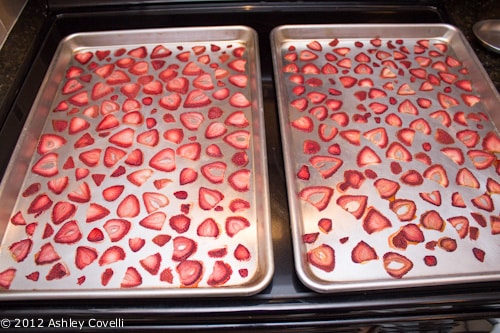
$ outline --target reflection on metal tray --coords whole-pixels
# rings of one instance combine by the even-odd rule
[[[61,42],[24,128],[0,189],[3,243],[0,256],[1,298],[127,297],[212,296],[250,295],[260,291],[269,283],[273,270],[267,180],[267,172],[257,35],[251,28],[241,26],[98,32],[71,35]]]
[[[499,277],[498,257],[500,253],[500,202],[499,165],[500,139],[496,128],[500,123],[500,117],[496,109],[500,99],[470,47],[460,32],[448,25],[294,25],[277,27],[271,34],[283,140],[296,268],[302,281],[312,289],[322,292],[387,288],[493,280]]]

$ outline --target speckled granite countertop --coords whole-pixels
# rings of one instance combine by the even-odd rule
[[[40,38],[39,34],[47,18],[46,4],[44,0],[30,0],[22,13],[0,52],[0,110],[9,109],[9,104],[16,92],[12,87],[17,87],[18,81],[23,77],[22,72],[28,70],[27,66],[22,67],[26,60],[31,58],[36,52],[33,45],[37,38]],[[450,18],[450,23],[461,29],[470,43],[496,87],[500,92],[500,55],[487,51],[474,36],[472,30],[473,23],[483,19],[500,18],[500,2],[496,0],[480,0],[476,1],[464,0],[443,0],[443,5]]]

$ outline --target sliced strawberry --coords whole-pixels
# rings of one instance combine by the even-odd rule
[[[413,264],[411,260],[404,256],[400,254],[393,252],[387,252],[383,257],[384,268],[389,275],[394,278],[399,279],[405,275],[413,268]]]
[[[209,189],[204,187],[200,187],[199,191],[198,200],[200,208],[204,210],[209,210],[215,208],[219,203],[221,201],[224,199],[224,195],[219,191],[214,189]]]
[[[37,152],[41,155],[43,155],[49,152],[57,149],[65,145],[67,141],[66,140],[66,139],[58,135],[54,134],[42,134],[39,141],[37,148]]]
[[[13,258],[16,262],[20,262],[24,261],[31,251],[33,245],[33,241],[30,239],[24,239],[13,243],[9,246],[9,250]]]
[[[468,130],[462,130],[464,131],[457,132],[456,137],[465,145],[469,148],[472,148],[476,146],[479,141],[480,137],[478,133],[476,131]]]
[[[298,178],[302,180],[309,180],[310,178],[310,173],[309,169],[307,165],[303,165],[299,170],[297,173],[297,178]]]
[[[185,261],[197,251],[198,245],[193,239],[182,236],[178,236],[173,239],[173,247],[172,260],[177,261]]]
[[[52,120],[52,128],[57,132],[62,132],[67,128],[68,124],[69,123],[65,120]]]
[[[361,187],[365,180],[366,179],[364,175],[360,172],[356,170],[348,170],[344,171],[344,181],[338,184],[337,188],[342,192],[346,192],[349,188],[358,189]]]
[[[355,263],[365,263],[372,260],[376,260],[379,258],[374,248],[369,245],[365,242],[364,241],[360,241],[353,249],[351,253],[351,260]]]
[[[427,229],[440,231],[441,232],[444,230],[445,226],[445,222],[438,212],[434,210],[429,210],[431,211],[427,211],[421,215],[420,220],[422,226]]]
[[[492,199],[490,195],[486,193],[485,193],[471,200],[474,206],[478,208],[489,212],[493,212],[494,208],[494,204]]]
[[[220,286],[226,283],[230,278],[233,272],[231,267],[230,264],[229,264],[219,260],[214,263],[214,264],[212,272],[209,276],[207,280],[207,284],[211,286]]]
[[[476,169],[481,170],[489,168],[496,160],[496,158],[495,154],[494,154],[480,150],[469,150],[467,153],[468,156],[476,168]]]
[[[431,132],[431,128],[429,124],[425,119],[421,118],[420,118],[413,121],[409,124],[409,127],[426,135],[429,135]]]
[[[97,126],[96,129],[98,131],[105,131],[110,130],[119,126],[120,124],[118,119],[112,114],[107,114],[101,121]]]
[[[302,189],[299,193],[299,197],[303,200],[309,203],[315,207],[320,211],[324,210],[329,204],[334,191],[332,188],[325,186],[312,186]]]
[[[91,203],[88,208],[86,218],[86,222],[89,223],[99,220],[109,215],[110,211],[105,207],[95,203]]]
[[[139,61],[134,63],[129,67],[129,72],[132,74],[139,76],[147,74],[149,70],[149,65],[147,62],[143,61]]]
[[[50,281],[58,279],[62,279],[64,277],[69,275],[70,273],[67,267],[62,263],[56,263],[49,271],[47,275],[46,276],[46,281]]]
[[[179,276],[180,281],[183,286],[196,286],[201,279],[203,274],[203,265],[200,261],[194,260],[185,260],[176,265],[176,270]]]
[[[218,122],[211,122],[207,127],[205,133],[205,137],[208,139],[213,139],[219,137],[223,135],[227,132],[227,128],[222,123]]]
[[[114,144],[120,147],[127,148],[131,147],[133,144],[134,140],[135,130],[134,130],[130,128],[125,128],[116,133],[109,138],[109,142]]]
[[[142,283],[142,277],[135,267],[128,267],[126,271],[122,281],[120,285],[121,288],[133,288],[141,285]]]
[[[164,195],[160,193],[148,192],[144,192],[142,196],[146,210],[149,213],[156,211],[161,208],[166,207],[169,203],[169,198]]]
[[[182,99],[182,98],[179,94],[175,93],[168,95],[162,97],[159,102],[159,105],[168,110],[174,111],[178,109],[181,103]]]
[[[416,208],[415,202],[411,200],[405,199],[394,199],[396,200],[390,202],[390,209],[397,215],[399,220],[403,222],[410,221],[414,219],[415,218]]]
[[[28,215],[29,214],[34,214],[35,218],[42,214],[52,206],[53,202],[49,196],[45,194],[40,194],[34,198],[31,202],[27,210]]]
[[[441,206],[441,196],[440,192],[436,190],[429,193],[422,192],[418,194],[422,199],[436,206]]]
[[[250,208],[251,207],[249,202],[245,200],[239,198],[235,198],[237,199],[234,199],[230,202],[229,209],[234,213],[243,211]]]
[[[250,222],[245,218],[241,216],[231,216],[226,219],[225,224],[225,229],[226,233],[229,237],[233,237],[238,233],[241,231],[250,227]]]
[[[58,201],[54,206],[52,211],[51,218],[52,222],[57,225],[70,218],[73,217],[76,212],[76,206],[73,204],[68,202],[62,201]]]
[[[347,130],[343,131],[340,131],[339,133],[342,138],[346,140],[351,144],[355,146],[359,146],[360,144],[360,136],[361,134],[359,130]]]
[[[382,199],[388,199],[394,197],[399,190],[400,187],[398,183],[394,181],[385,178],[381,178],[376,180],[374,184],[376,189],[378,193]]]
[[[197,235],[201,237],[210,237],[217,238],[220,234],[220,228],[217,222],[212,218],[206,218],[197,228]]]
[[[223,154],[220,148],[220,147],[215,144],[210,144],[212,145],[207,146],[206,150],[206,154],[211,157],[223,157]]]
[[[184,127],[189,130],[194,131],[198,130],[204,121],[204,117],[202,113],[196,112],[185,112],[180,115],[180,120]]]
[[[157,95],[161,94],[163,90],[163,86],[161,82],[156,80],[154,80],[144,85],[142,90],[145,94],[152,95]]]
[[[21,211],[19,211],[11,217],[10,221],[12,224],[20,226],[21,225],[25,225],[27,224],[25,219]]]
[[[99,229],[97,228],[93,228],[89,233],[87,236],[87,240],[90,242],[100,242],[104,240],[104,236],[103,232]]]
[[[233,189],[239,192],[245,192],[249,190],[250,188],[250,180],[251,174],[250,170],[246,169],[243,169],[236,171],[229,176],[228,178],[228,182]]]
[[[214,258],[222,258],[226,256],[227,254],[227,248],[225,247],[221,247],[223,248],[218,248],[210,250],[208,252],[209,257]]]
[[[365,138],[369,140],[374,144],[381,148],[385,148],[387,146],[388,142],[388,138],[386,130],[382,127],[378,127],[367,131],[362,134]]]
[[[121,201],[117,208],[117,214],[120,218],[129,217],[136,217],[140,212],[140,204],[138,198],[133,194],[129,194]]]
[[[152,275],[154,275],[158,274],[160,267],[162,259],[160,253],[155,253],[144,258],[139,261],[142,267]]]
[[[76,250],[75,259],[75,265],[78,269],[82,270],[96,260],[98,256],[96,249],[88,247],[83,246],[79,246]]]
[[[335,266],[335,250],[330,246],[326,244],[321,244],[321,245],[308,251],[307,254],[307,261],[313,266],[322,270],[326,272],[330,272],[334,270]]]
[[[484,151],[492,153],[499,153],[500,151],[500,138],[495,132],[491,131],[484,136],[482,143],[482,147]]]
[[[364,195],[342,195],[337,199],[336,203],[346,211],[352,214],[356,219],[360,219],[363,215],[365,211],[368,197]]]
[[[50,224],[46,224],[42,235],[42,239],[46,239],[50,237],[51,237],[54,232],[54,231],[51,225]]]
[[[364,146],[359,152],[356,159],[358,167],[364,167],[369,165],[373,165],[380,164],[382,161],[378,155],[370,148],[368,146]]]
[[[199,159],[200,157],[201,151],[201,147],[200,143],[196,142],[194,143],[190,143],[184,144],[178,147],[176,151],[177,155],[190,160],[195,161]]]
[[[446,171],[442,165],[438,164],[431,166],[424,171],[423,176],[423,177],[428,179],[434,181],[439,184],[444,188],[448,187],[449,183]]]
[[[88,97],[88,93],[85,91],[81,92],[80,92],[70,97],[68,100],[73,105],[81,107],[87,105],[89,102]]]
[[[113,101],[108,100],[104,100],[101,105],[100,111],[102,115],[105,115],[110,114],[119,110],[120,109],[120,105],[117,103]]]
[[[56,243],[69,244],[73,244],[79,241],[82,237],[80,229],[76,221],[69,221],[62,225],[58,232],[54,236],[54,240]]]
[[[172,128],[174,129],[169,129],[164,132],[163,135],[163,136],[166,140],[176,144],[180,144],[182,141],[184,137],[184,133],[182,129],[180,128]]]
[[[449,218],[446,220],[454,227],[458,234],[461,239],[463,239],[468,235],[469,231],[469,221],[466,217],[462,216],[457,216]]]
[[[227,166],[224,162],[218,161],[206,164],[201,167],[201,172],[205,178],[214,184],[219,184],[223,182],[224,180],[224,174]]]
[[[81,203],[85,203],[91,200],[91,194],[90,189],[87,183],[86,182],[82,182],[78,187],[78,188],[68,194],[67,196],[69,200],[74,202]]]
[[[137,252],[145,245],[145,241],[144,239],[139,237],[134,237],[136,238],[130,238],[128,242],[130,248],[133,252]]]
[[[422,184],[423,182],[423,178],[421,174],[418,171],[414,170],[407,170],[400,178],[400,179],[404,184],[412,186],[417,186]]]
[[[129,231],[131,227],[131,223],[128,221],[124,219],[111,219],[107,221],[106,221],[103,226],[109,237],[112,242],[116,242],[122,239]]]
[[[464,156],[462,150],[459,148],[449,147],[445,147],[440,150],[440,151],[451,160],[458,165],[463,165],[464,161]]]
[[[102,82],[97,82],[94,86],[91,93],[91,99],[95,101],[104,97],[107,95],[111,94],[114,90],[114,88],[113,87]]]
[[[229,134],[224,137],[224,141],[228,144],[237,149],[248,149],[250,144],[250,134],[248,131],[244,130],[239,130]]]
[[[154,155],[150,160],[149,165],[153,168],[160,171],[169,172],[175,170],[176,166],[175,159],[175,151],[170,148],[165,148]]]
[[[124,72],[120,70],[116,70],[109,75],[106,80],[106,83],[110,85],[115,85],[127,83],[131,81],[129,76]]]
[[[219,89],[215,91],[212,93],[212,97],[217,100],[224,100],[229,97],[230,93],[229,87],[228,89],[227,87],[225,88]]]
[[[140,133],[137,137],[137,142],[146,146],[151,147],[155,147],[159,142],[159,134],[158,130],[154,129],[150,129],[150,130]]]
[[[69,178],[68,176],[64,176],[64,177],[57,178],[49,180],[47,183],[48,188],[55,194],[61,194],[66,188],[69,182]]]
[[[457,243],[455,239],[448,237],[443,237],[438,240],[437,245],[442,249],[448,252],[454,252],[457,248]]]
[[[98,165],[100,161],[101,150],[100,148],[96,148],[80,153],[79,155],[79,159],[86,165],[90,167],[94,167]]]
[[[42,156],[33,166],[31,170],[34,173],[44,177],[52,177],[58,174],[59,170],[58,169],[58,154],[54,153],[49,153]]]
[[[103,196],[106,201],[113,201],[117,199],[122,193],[125,187],[122,185],[115,185],[110,187],[109,187],[104,190],[103,191]]]
[[[385,117],[385,121],[388,125],[397,127],[401,127],[402,126],[402,122],[401,118],[397,115],[393,113],[391,113]]]
[[[183,105],[186,108],[197,108],[206,106],[210,104],[211,102],[210,98],[201,90],[195,89],[190,92],[186,98]]]
[[[387,228],[392,227],[390,220],[379,211],[373,207],[370,207],[363,221],[363,229],[369,234],[381,231]]]
[[[35,282],[39,280],[40,274],[38,271],[36,271],[26,275],[26,277],[27,279]],[[2,281],[3,276],[2,278],[1,274],[3,273],[0,273],[0,283],[0,287],[8,289],[8,286],[7,288],[5,287],[3,282]]]

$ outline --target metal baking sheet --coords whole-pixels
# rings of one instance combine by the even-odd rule
[[[499,279],[498,258],[500,254],[499,222],[500,198],[499,190],[500,116],[497,109],[500,97],[461,32],[449,25],[399,25],[361,24],[357,25],[294,25],[277,27],[271,34],[285,161],[296,269],[301,280],[311,289],[321,292],[333,292],[487,281]]]
[[[238,296],[256,294],[270,282],[273,272],[266,156],[257,36],[251,28],[239,26],[95,32],[71,35],[60,43],[19,140],[0,188],[1,208],[0,299],[119,297]]]

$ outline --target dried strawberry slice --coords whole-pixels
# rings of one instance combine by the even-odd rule
[[[461,239],[463,239],[468,235],[469,231],[469,221],[466,217],[462,216],[454,216],[456,217],[451,217],[446,220],[454,227],[458,234]]]
[[[499,218],[495,216],[490,216],[491,232],[492,235],[495,235],[500,234],[500,218]],[[471,214],[472,216],[472,213]]]
[[[249,202],[240,198],[236,198],[231,201],[229,205],[229,208],[233,213],[243,211],[250,208],[251,206]]]
[[[184,144],[182,145],[177,148],[176,153],[177,155],[190,160],[195,161],[199,159],[200,157],[201,151],[201,147],[200,143],[196,142],[192,142],[194,143],[190,143]]]
[[[59,173],[58,166],[58,154],[54,153],[48,153],[40,158],[33,166],[31,170],[34,173],[44,177],[53,177]]]
[[[488,192],[494,194],[500,194],[500,183],[495,180],[491,178],[488,178],[486,183],[486,187]]]
[[[302,235],[302,239],[303,243],[309,244],[313,244],[317,240],[319,236],[319,232],[313,232],[315,233],[310,233],[304,234]]]
[[[484,137],[482,143],[482,147],[484,151],[492,153],[499,153],[500,151],[500,138],[497,134],[492,131],[489,131]]]
[[[47,243],[41,246],[39,253],[38,251],[34,256],[36,265],[42,265],[52,263],[62,258],[60,256],[54,248],[51,243]]]
[[[49,271],[47,275],[46,276],[46,281],[50,281],[58,279],[62,279],[64,277],[69,275],[70,273],[67,267],[62,263],[56,263]]]
[[[405,275],[413,268],[413,264],[411,260],[404,256],[395,252],[387,252],[383,257],[384,268],[389,275],[394,278],[399,279]]]
[[[248,131],[244,130],[239,130],[229,134],[224,137],[224,141],[228,144],[237,149],[248,149],[250,144],[250,134]]]
[[[471,201],[475,207],[489,212],[493,212],[494,208],[494,204],[492,199],[490,195],[486,193],[472,199]]]
[[[223,182],[224,180],[224,174],[227,166],[224,162],[218,161],[206,164],[201,167],[201,172],[205,178],[214,184],[219,184]]]
[[[84,246],[80,246],[76,248],[75,261],[75,265],[78,269],[82,270],[96,260],[98,256],[96,249]]]
[[[365,195],[342,195],[337,199],[336,203],[340,206],[345,210],[353,215],[356,219],[360,219],[363,215],[365,211],[368,197]]]
[[[231,266],[227,263],[222,262],[224,261],[217,260],[214,264],[212,272],[209,276],[207,280],[207,284],[211,286],[220,286],[225,284],[230,278],[233,272]]]
[[[480,183],[474,175],[469,169],[465,168],[461,168],[457,173],[456,178],[456,183],[461,186],[464,186],[478,189],[480,187]]]
[[[124,186],[122,185],[116,185],[109,187],[104,190],[103,191],[103,198],[107,201],[113,201],[117,199],[122,193],[124,189]]]
[[[374,144],[381,148],[385,148],[387,146],[388,142],[388,138],[386,130],[382,127],[378,127],[367,131],[363,133],[363,137],[364,137],[369,140]]]
[[[158,274],[160,267],[162,259],[160,253],[155,253],[144,258],[139,261],[142,267],[152,275],[154,275]]]
[[[15,225],[25,225],[27,224],[25,219],[21,211],[19,211],[11,217],[10,222]]]
[[[133,252],[137,252],[145,245],[145,241],[144,239],[139,237],[134,237],[136,238],[130,238],[128,242],[130,248]]]
[[[5,289],[9,289],[11,284],[15,277],[16,273],[17,270],[14,268],[9,268],[1,272],[0,273],[0,288]]]
[[[80,153],[79,155],[79,159],[86,165],[90,167],[94,167],[98,165],[100,160],[101,150],[100,148],[96,148]]]
[[[138,286],[142,284],[142,277],[135,267],[128,267],[125,273],[125,275],[120,285],[121,288],[133,288]]]
[[[481,170],[489,168],[496,160],[496,156],[494,154],[480,150],[469,150],[467,153],[468,156],[476,168],[476,169]]]
[[[400,180],[405,184],[412,186],[418,186],[422,184],[423,182],[423,178],[421,174],[418,171],[414,170],[407,170],[400,178]]]
[[[381,231],[392,226],[390,220],[379,211],[373,207],[370,207],[363,221],[363,229],[369,234]]]
[[[176,266],[176,270],[179,276],[180,281],[183,286],[195,286],[201,280],[203,273],[203,265],[200,261],[194,260],[184,260]]]
[[[185,261],[197,251],[198,246],[196,242],[192,239],[187,237],[182,236],[178,236],[173,239],[173,249],[172,260],[177,261]]]
[[[360,241],[353,249],[351,253],[351,260],[355,263],[365,263],[372,260],[376,260],[379,258],[374,248],[363,241]]]
[[[76,206],[71,203],[63,201],[58,201],[54,206],[52,211],[51,218],[52,222],[57,225],[70,218],[75,214],[76,210]]]
[[[470,130],[465,130],[457,132],[456,137],[465,145],[469,148],[472,148],[476,146],[479,141],[480,137],[478,133],[476,131]]]
[[[122,239],[129,231],[131,227],[131,223],[128,221],[124,219],[111,219],[107,221],[106,221],[103,226],[109,237],[112,242],[116,242]]]
[[[226,219],[225,224],[225,229],[226,233],[229,237],[233,237],[238,233],[245,229],[249,228],[250,226],[250,222],[245,218],[241,216],[231,216]]]
[[[413,220],[415,218],[416,208],[415,202],[411,200],[405,199],[394,199],[396,200],[390,202],[390,209],[398,216],[399,220],[404,222]]]
[[[344,173],[344,182],[338,184],[337,188],[342,192],[346,191],[350,188],[359,189],[362,185],[366,179],[364,175],[360,172],[356,170],[346,170]]]
[[[54,134],[42,134],[40,138],[39,142],[37,146],[37,152],[41,155],[43,155],[49,152],[57,149],[65,145],[67,141],[66,140],[66,139],[58,135]]]
[[[224,196],[220,191],[213,189],[209,189],[204,187],[200,187],[199,191],[198,200],[200,208],[204,210],[208,210],[212,209],[218,205],[220,201],[224,200]]]
[[[326,179],[330,177],[342,166],[343,162],[341,159],[335,157],[329,156],[312,156],[309,160],[312,166],[319,172],[322,177]]]
[[[449,183],[446,171],[442,165],[438,164],[434,165],[433,165],[425,170],[423,174],[423,177],[428,179],[434,181],[439,184],[444,188],[448,187]]]
[[[435,230],[442,232],[444,230],[445,226],[445,222],[438,212],[434,210],[429,210],[431,211],[427,211],[421,215],[420,220],[421,225],[426,229]]]
[[[436,206],[440,206],[441,204],[441,195],[439,191],[436,190],[429,193],[421,192],[420,191],[419,195],[422,199]]]
[[[122,218],[127,217],[135,217],[139,215],[140,211],[140,204],[138,198],[133,194],[129,194],[121,201],[117,208],[117,215]]]
[[[169,172],[175,170],[176,166],[175,157],[175,151],[170,148],[165,148],[160,151],[153,156],[149,161],[149,165],[153,168],[160,171]]]
[[[372,149],[367,146],[364,146],[359,152],[356,159],[357,165],[361,168],[369,165],[373,165],[380,164],[382,161],[378,155]]]
[[[220,230],[219,226],[216,221],[212,218],[206,218],[197,228],[197,235],[201,237],[212,237],[216,238],[220,235]]]
[[[485,257],[486,253],[484,250],[474,247],[472,250],[474,256],[478,261],[483,262],[484,262]]]
[[[134,141],[135,130],[134,130],[130,128],[125,128],[116,133],[109,138],[109,142],[121,147],[126,148],[127,148],[131,147]]]
[[[409,162],[412,160],[412,156],[410,152],[402,145],[398,142],[392,142],[389,146],[386,152],[386,157],[389,158],[405,162]]]
[[[249,190],[250,188],[250,180],[251,174],[250,170],[246,169],[243,169],[236,171],[229,176],[228,178],[228,182],[233,189],[239,192],[245,192]]]
[[[438,240],[437,245],[442,249],[448,252],[454,252],[457,248],[457,243],[455,239],[448,237],[443,237]]]
[[[31,251],[33,245],[33,241],[31,239],[27,238],[13,243],[9,246],[9,251],[10,251],[13,258],[16,262],[20,262],[24,261]]]
[[[170,235],[164,234],[160,234],[156,236],[152,239],[152,242],[161,248],[163,246],[170,241],[171,237]]]
[[[462,165],[464,162],[464,156],[462,150],[459,148],[449,147],[445,147],[440,150],[440,151],[458,165]]]
[[[198,130],[204,120],[204,116],[202,113],[196,112],[185,112],[180,115],[180,120],[184,127],[189,130],[194,131]]]
[[[103,232],[99,229],[97,228],[93,228],[89,233],[87,237],[87,240],[90,242],[100,242],[104,240],[104,236]]]
[[[189,93],[184,102],[183,106],[186,108],[196,108],[206,106],[210,104],[211,102],[210,98],[201,90],[196,89],[189,92]]]
[[[330,245],[326,244],[321,244],[321,245],[308,251],[307,254],[307,260],[311,265],[320,269],[326,272],[332,272],[335,268],[335,251]]]
[[[98,262],[100,266],[108,265],[125,259],[126,255],[125,251],[119,246],[111,246],[103,252]]]
[[[37,217],[52,206],[53,202],[48,195],[44,194],[40,194],[34,198],[30,204],[30,205],[27,210],[28,215],[29,214],[34,214],[36,218]]]
[[[382,178],[380,178],[375,181],[374,185],[381,198],[386,199],[388,199],[392,197],[397,193],[400,188],[400,185],[396,182],[388,179]]]
[[[54,240],[56,243],[69,244],[73,244],[79,241],[82,237],[80,229],[76,221],[69,221],[62,225],[58,232],[54,236]]]

